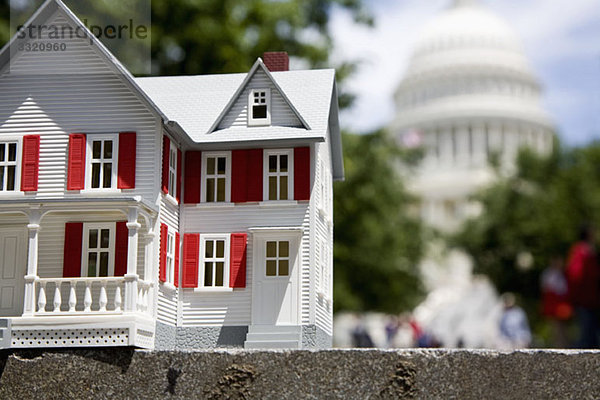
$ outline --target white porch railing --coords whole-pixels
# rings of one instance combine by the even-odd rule
[[[125,277],[102,277],[98,278],[36,278],[36,305],[34,315],[71,315],[76,314],[80,315],[121,314],[126,310],[134,310],[141,313],[148,313],[150,309],[152,282],[137,280],[136,286],[128,286]],[[125,295],[128,289],[135,289],[134,304],[128,307],[126,298],[133,298]]]

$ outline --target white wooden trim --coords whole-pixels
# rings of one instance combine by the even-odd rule
[[[213,206],[214,205],[222,206],[231,204],[231,168],[232,162],[231,151],[222,151],[218,152],[202,152],[201,169],[201,193],[200,204]],[[207,202],[206,198],[207,160],[210,157],[226,157],[225,186],[225,202]],[[218,168],[216,164],[214,168]]]
[[[118,162],[119,140],[119,134],[115,133],[113,134],[86,134],[86,151],[85,174],[85,189],[81,192],[90,194],[107,193],[121,193],[117,186],[118,174]],[[92,166],[92,161],[93,141],[99,141],[97,140],[105,141],[110,139],[113,143],[111,178],[111,188],[91,188]],[[101,167],[101,177],[104,171]],[[102,186],[102,179],[100,179],[100,186]]]
[[[267,126],[271,125],[271,112],[272,108],[271,103],[271,88],[256,88],[249,91],[248,100],[247,122],[248,126]],[[254,104],[254,94],[260,92],[265,92],[267,113],[266,114],[266,118],[254,118],[252,108]]]
[[[198,291],[225,291],[222,289],[229,289],[230,261],[230,234],[200,234],[200,253],[199,262],[198,281],[197,285]],[[204,286],[205,260],[206,240],[224,240],[224,263],[223,286],[212,286],[208,287]],[[216,251],[216,248],[212,250]]]
[[[176,204],[177,202],[175,198],[177,194],[177,173],[178,153],[178,149],[173,140],[170,138],[169,157],[169,164],[168,181],[167,186],[168,184],[168,191],[167,195],[172,197],[175,201]],[[171,167],[171,165],[173,158],[173,154],[175,158],[175,161]],[[171,194],[171,186],[174,188]],[[170,179],[173,178],[173,181]]]
[[[12,143],[16,143],[15,164],[15,190],[11,191],[0,190],[0,197],[9,196],[21,195],[25,194],[21,191],[21,170],[23,159],[22,161],[23,156],[22,153],[23,149],[22,142],[22,136],[4,136],[0,138],[0,143],[5,144]],[[0,181],[0,188],[4,188],[4,181]],[[8,145],[6,148],[6,156],[8,159]],[[6,180],[7,175],[5,171],[4,180]]]
[[[265,149],[263,152],[263,202],[260,203],[269,203],[294,201],[294,149]],[[279,156],[282,155],[288,155],[288,172],[286,173],[279,172],[271,173],[269,171],[269,156],[273,155]],[[278,200],[269,200],[269,176],[278,176],[278,187],[277,194]],[[288,199],[283,200],[279,200],[279,196],[280,192],[279,187],[279,177],[286,176],[288,177]]]
[[[114,277],[114,264],[115,252],[116,230],[116,223],[112,222],[107,223],[83,223],[82,246],[82,255],[80,276],[87,278],[96,278],[100,279],[105,277],[87,277],[88,265],[89,237],[89,229],[109,229],[109,248],[108,250],[109,254],[108,277]],[[96,272],[99,273],[99,259],[98,259]],[[100,241],[100,233],[98,236],[98,244]]]

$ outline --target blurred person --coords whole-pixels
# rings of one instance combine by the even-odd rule
[[[575,310],[579,328],[579,338],[576,347],[589,349],[598,348],[599,343],[598,338],[598,312],[600,308],[600,272],[594,242],[595,237],[593,228],[589,225],[581,225],[579,236],[579,240],[571,247],[567,265],[567,277],[570,300]]]
[[[522,308],[517,305],[515,296],[511,293],[506,293],[502,295],[503,311],[500,321],[500,347],[504,349],[511,349],[526,348],[530,346],[532,337],[527,317]]]
[[[399,319],[395,316],[389,316],[388,321],[385,326],[386,338],[386,348],[392,348],[396,346],[394,346],[395,338],[398,332],[399,326]]]
[[[542,294],[542,315],[547,318],[551,326],[552,332],[552,347],[565,348],[568,346],[567,330],[567,321],[572,317],[573,311],[571,304],[569,303],[568,284],[564,268],[564,261],[562,257],[558,256],[554,256],[551,260],[549,266],[542,272],[540,285]]]
[[[363,316],[358,316],[356,320],[356,324],[352,332],[353,347],[358,348],[374,348],[375,346],[367,330],[363,320]]]

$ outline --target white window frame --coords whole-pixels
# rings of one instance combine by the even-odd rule
[[[324,297],[326,297],[326,276],[327,262],[326,245],[326,241],[322,239],[319,240],[320,248],[320,267],[318,291]]]
[[[231,202],[231,151],[225,151],[223,152],[202,152],[201,182],[201,204],[218,205],[226,204]],[[226,157],[225,189],[225,201],[219,202],[215,201],[211,202],[207,202],[207,178],[221,176],[217,174],[217,165],[215,165],[215,174],[209,176],[207,166],[208,158],[213,158],[216,157]],[[216,189],[215,191],[215,198],[216,196]]]
[[[85,191],[97,192],[118,191],[117,185],[118,175],[118,168],[119,134],[86,134],[86,144],[85,185]],[[92,188],[93,141],[106,141],[110,139],[113,143],[113,150],[111,162],[112,162],[111,175],[111,188],[106,188],[102,187],[96,188]],[[100,186],[102,186],[103,169],[101,166],[100,179]],[[106,161],[103,159],[102,164]]]
[[[234,290],[230,286],[230,234],[200,234],[200,246],[199,269],[197,287],[196,291],[206,291],[229,292]],[[206,242],[210,240],[224,240],[224,256],[222,260],[224,264],[223,282],[223,286],[204,286],[205,268],[205,262],[219,262],[216,260],[221,260],[214,257],[210,259],[205,259]],[[216,276],[213,272],[213,281],[215,281]],[[216,251],[216,247],[212,250]]]
[[[114,264],[115,252],[116,230],[116,223],[112,222],[107,223],[105,222],[99,222],[95,223],[83,223],[83,232],[82,255],[80,277],[88,277],[88,255],[89,249],[89,231],[95,229],[99,230],[104,229],[109,229],[109,245],[108,250],[109,254],[108,267],[108,277],[114,277]],[[96,274],[99,274],[98,262],[96,270]],[[100,234],[98,237],[98,241],[100,241]],[[99,278],[97,276],[89,278]]]
[[[264,245],[264,262],[262,263],[263,273],[264,279],[290,279],[292,274],[294,259],[292,256],[294,253],[292,248],[295,244],[293,240],[287,237],[265,238]],[[288,275],[279,275],[279,261],[288,261]],[[276,265],[276,275],[267,275],[267,261],[275,261]],[[279,251],[279,242],[288,242],[288,256],[280,256]],[[276,242],[276,254],[274,257],[268,256],[268,252],[267,248],[269,242]]]
[[[174,247],[176,247],[175,234],[171,229],[167,229],[167,239],[166,262],[166,279],[165,283],[169,285],[174,285],[175,277],[174,275],[175,271],[175,265],[176,251],[179,251]]]
[[[7,168],[5,171],[3,179],[0,183],[0,196],[11,195],[22,193],[21,190],[21,176],[22,154],[22,137],[4,137],[0,140],[0,144],[6,144],[6,159],[4,162],[0,162],[0,166],[6,167],[15,165],[15,183],[14,190],[9,191],[4,189],[7,181]],[[12,143],[16,143],[16,155],[14,164],[8,161],[8,144]]]
[[[294,201],[294,153],[293,149],[277,149],[273,150],[264,150],[263,167],[263,202],[285,202]],[[269,157],[274,155],[277,156],[284,155],[288,155],[288,173],[274,172],[276,173],[269,172]],[[279,187],[280,181],[279,177],[287,174],[288,180],[288,199],[282,200],[279,199],[280,192]],[[278,186],[277,195],[278,199],[274,200],[269,200],[269,177],[273,176],[277,177]],[[278,160],[278,166],[279,164],[279,158]]]
[[[168,183],[168,188],[167,192],[172,198],[176,198],[177,192],[177,172],[178,154],[178,150],[176,145],[170,140],[169,157],[169,162]]]
[[[248,100],[248,112],[247,110],[248,121],[247,119],[248,126],[266,126],[271,125],[271,88],[256,88],[249,91]],[[255,93],[262,93],[265,92],[265,97],[266,105],[267,109],[266,118],[254,118],[253,113],[253,108],[255,100]]]

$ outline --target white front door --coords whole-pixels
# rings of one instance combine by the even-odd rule
[[[252,325],[298,325],[299,307],[299,261],[298,252],[300,239],[298,234],[268,234],[254,235],[253,292]]]
[[[25,229],[17,227],[10,228],[0,227],[0,317],[11,316],[21,316],[23,307],[24,279],[26,271],[26,260],[27,258]]]

